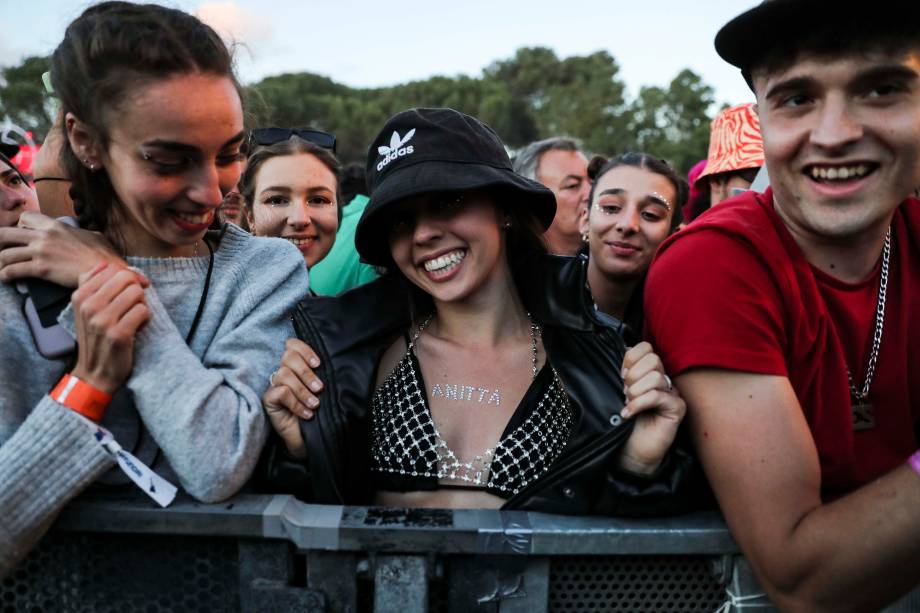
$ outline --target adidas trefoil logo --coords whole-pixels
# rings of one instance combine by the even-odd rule
[[[378,147],[378,154],[386,157],[375,166],[378,172],[393,161],[399,158],[414,153],[414,147],[411,145],[406,146],[406,143],[410,141],[417,130],[411,129],[402,138],[397,131],[394,131],[391,137],[389,146],[384,145]]]

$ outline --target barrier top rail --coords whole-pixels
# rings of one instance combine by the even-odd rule
[[[201,504],[181,495],[168,509],[161,509],[131,494],[92,493],[73,502],[58,520],[57,529],[85,532],[165,534],[281,539],[289,541],[300,550],[470,554],[569,555],[710,555],[733,554],[739,551],[719,513],[705,512],[666,518],[632,519],[601,517],[571,517],[519,511],[478,510],[406,509],[305,504],[291,496],[243,494],[221,504]]]

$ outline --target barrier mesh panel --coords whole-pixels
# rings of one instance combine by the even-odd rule
[[[687,556],[586,556],[552,558],[550,572],[549,611],[576,611],[580,612],[611,611],[673,611],[678,612],[713,611],[719,608],[725,599],[724,590],[714,573],[712,558]]]
[[[11,574],[0,581],[0,609],[3,613],[90,612],[158,613],[176,611],[239,611],[239,572],[236,540],[172,536],[53,533],[46,536],[42,543]]]

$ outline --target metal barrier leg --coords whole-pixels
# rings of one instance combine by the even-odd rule
[[[427,559],[422,556],[377,555],[375,563],[374,610],[377,613],[428,611],[428,584]]]
[[[240,541],[238,546],[239,556],[239,583],[241,611],[254,613],[284,611],[299,611],[307,613],[324,613],[326,609],[326,601],[323,594],[314,590],[291,586],[293,577],[292,548],[289,543],[281,541]]]
[[[307,556],[307,585],[312,589],[321,591],[325,596],[327,604],[327,610],[333,613],[356,613],[358,609],[357,558],[355,554],[319,551],[308,551]]]
[[[548,609],[550,559],[521,556],[495,556],[486,558],[478,557],[457,556],[450,559],[449,568],[448,608],[451,613],[458,613],[470,611],[505,613],[545,613]]]

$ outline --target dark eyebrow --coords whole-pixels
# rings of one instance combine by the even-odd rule
[[[888,80],[907,81],[914,81],[918,80],[918,73],[900,64],[880,64],[861,72],[853,82],[859,86],[863,86],[869,83]]]
[[[223,149],[233,145],[240,143],[245,139],[246,133],[244,129],[224,143],[224,145],[220,148]]]
[[[659,205],[669,210],[671,209],[671,205],[661,197],[654,194],[647,194],[643,200],[645,202],[653,204]]]
[[[192,145],[175,141],[171,141],[159,139],[143,142],[145,146],[158,148],[166,150],[186,153],[191,152],[195,152],[200,149]],[[222,145],[220,149],[224,149],[232,145],[242,142],[245,136],[245,131],[241,131]]]
[[[816,84],[813,78],[803,76],[799,76],[779,81],[768,90],[765,96],[767,100],[775,98],[792,91],[800,91],[811,88]]]
[[[894,63],[875,65],[858,74],[852,82],[858,89],[871,83],[886,80],[915,81],[919,78],[917,73],[909,68],[900,64]],[[814,86],[816,82],[812,77],[798,76],[785,80],[781,80],[770,88],[764,97],[769,100],[791,91],[800,91],[808,89]]]
[[[612,188],[601,191],[597,196],[610,195],[620,195],[628,192],[621,188]]]
[[[283,192],[284,193],[289,193],[292,191],[290,187],[282,185],[276,186],[270,186],[260,190],[260,194],[271,191]]]

